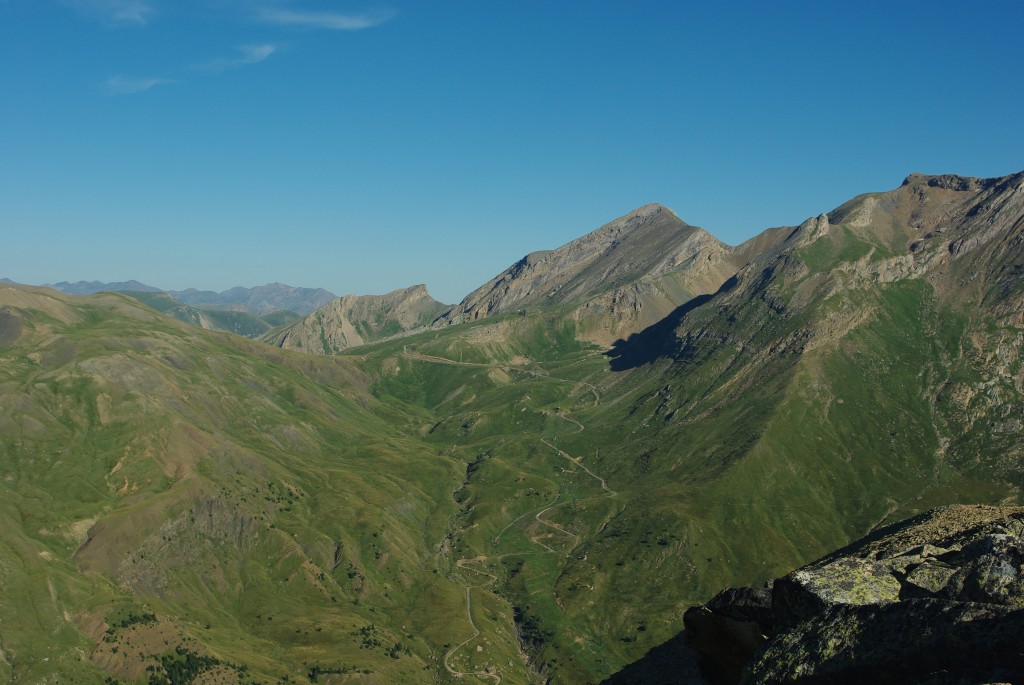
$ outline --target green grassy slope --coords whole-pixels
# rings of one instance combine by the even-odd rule
[[[337,357],[306,357],[230,336],[185,327],[119,295],[76,300],[25,288],[0,288],[0,426],[3,502],[1,666],[12,679],[146,682],[152,669],[200,668],[208,682],[312,682],[599,682],[679,633],[681,611],[729,585],[746,585],[777,576],[890,520],[943,502],[1017,502],[1022,478],[1019,433],[1024,377],[1019,354],[1021,321],[1018,181],[987,185],[942,178],[914,180],[894,193],[867,196],[793,230],[744,267],[714,295],[695,298],[658,324],[607,350],[582,341],[574,303],[536,307],[357,348]]]
[[[914,186],[886,196],[867,220],[862,206],[846,207],[831,227],[826,219],[809,222],[779,249],[750,264],[713,298],[700,298],[654,328],[616,346],[610,358],[578,342],[566,308],[537,309],[352,352],[376,381],[375,394],[395,406],[429,408],[437,422],[425,439],[472,463],[457,497],[465,512],[452,549],[488,579],[486,588],[511,605],[533,666],[556,682],[597,681],[677,632],[679,611],[730,584],[763,581],[850,540],[886,520],[942,503],[1016,501],[1021,480],[1019,450],[1012,428],[1021,407],[1021,368],[1011,341],[1020,335],[1020,321],[978,305],[992,286],[951,287],[974,269],[986,280],[995,272],[976,265],[995,262],[1006,273],[1021,255],[985,251],[949,263],[940,244],[914,262],[904,255],[927,229],[908,227],[907,215],[924,224],[934,209]],[[969,203],[960,208],[963,234],[971,236],[990,220]],[[949,222],[951,189],[928,185]],[[1005,298],[1017,291],[1001,286],[1003,312],[1020,311]]]
[[[378,380],[373,392],[396,407],[429,407],[437,421],[423,438],[471,465],[456,498],[465,510],[452,532],[452,555],[475,570],[463,582],[480,582],[517,617],[518,634],[536,669],[560,683],[597,681],[677,632],[679,611],[739,579],[755,583],[865,532],[880,521],[946,501],[998,501],[1016,497],[1015,482],[946,464],[938,451],[943,415],[922,391],[947,382],[946,362],[960,350],[954,312],[940,308],[928,286],[908,281],[874,292],[854,291],[824,300],[822,313],[785,317],[755,297],[741,314],[723,313],[722,323],[744,338],[746,354],[728,346],[681,345],[673,364],[664,359],[629,371],[609,372],[607,356],[576,341],[557,309],[425,334],[358,351],[359,364]],[[853,303],[870,316],[843,336],[817,349],[761,354],[794,331]],[[944,321],[946,338],[934,338],[929,331]],[[493,643],[508,631],[496,625]]]
[[[3,453],[4,545],[0,563],[5,588],[0,643],[10,678],[34,682],[58,673],[67,682],[99,682],[107,675],[134,682],[178,647],[247,668],[245,677],[265,682],[307,674],[311,668],[368,670],[377,681],[430,682],[441,671],[439,647],[459,636],[465,608],[458,584],[437,573],[436,548],[456,507],[449,494],[461,477],[462,465],[415,438],[427,418],[382,407],[364,390],[365,378],[344,360],[313,360],[233,337],[198,331],[157,316],[118,295],[75,300],[22,289],[3,290],[5,342],[0,351]],[[158,620],[118,628],[116,614],[152,615]]]

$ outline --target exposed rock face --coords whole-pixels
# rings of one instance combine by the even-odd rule
[[[801,625],[799,629],[776,638],[758,659],[743,681],[749,683],[927,683],[932,684],[1017,682],[1024,671],[1024,657],[1020,644],[1020,632],[1024,624],[1024,611],[988,604],[945,602],[932,599],[911,599],[899,603],[873,606],[838,605]]]
[[[776,630],[786,630],[836,604],[860,605],[883,604],[899,600],[900,585],[887,566],[869,559],[853,558],[843,558],[817,568],[812,567],[799,570],[775,582],[772,597],[773,621]]]
[[[827,214],[812,218],[793,229],[772,229],[734,249],[750,260],[736,271],[737,287],[717,295],[706,309],[737,312],[749,301],[761,299],[782,315],[792,317],[837,294],[900,281],[920,280],[933,289],[939,302],[989,306],[1012,326],[1023,320],[1019,305],[1024,283],[1020,246],[1024,240],[1024,172],[997,179],[911,174],[897,190],[857,197]],[[805,348],[829,344],[862,321],[846,312],[819,318],[819,324],[805,329]],[[720,328],[694,316],[695,326],[681,326],[677,334],[722,337]]]
[[[582,324],[583,335],[597,342],[607,343],[655,323],[679,305],[697,295],[715,291],[737,268],[735,252],[702,229],[687,225],[670,210],[658,204],[649,204],[555,250],[531,253],[470,294],[459,304],[447,311],[434,322],[435,326],[461,323],[526,307],[575,303],[580,305],[573,316]]]
[[[943,683],[1018,682],[1024,673],[1024,561],[1024,507],[955,506],[938,509],[882,529],[853,544],[775,581],[764,589],[728,589],[703,606],[689,609],[684,617],[689,643],[704,654],[727,682],[756,683]]]
[[[336,299],[266,341],[281,347],[301,351],[311,354],[329,355],[351,347],[382,339],[427,324],[449,306],[432,299],[424,285],[417,285],[379,296],[364,296],[348,295]]]

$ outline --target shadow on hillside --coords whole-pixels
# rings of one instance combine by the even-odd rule
[[[719,295],[730,291],[738,284],[738,277],[734,276],[729,279],[713,294],[697,296],[679,306],[663,319],[642,331],[630,335],[628,339],[616,341],[608,351],[603,354],[611,358],[610,367],[612,371],[623,371],[639,367],[662,357],[673,357],[678,347],[675,331],[686,315]]]
[[[685,643],[685,630],[667,641],[649,650],[644,656],[603,681],[599,685],[633,685],[640,683],[647,685],[707,685],[714,682],[706,679],[702,674],[699,654]]]

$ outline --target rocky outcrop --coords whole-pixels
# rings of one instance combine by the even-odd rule
[[[764,588],[727,589],[703,606],[691,608],[684,616],[687,641],[705,657],[709,671],[724,682],[753,684],[782,683],[946,683],[1017,682],[1024,674],[1024,644],[1019,637],[1024,626],[1024,507],[955,506],[938,509],[882,529],[837,552],[774,581]]]
[[[377,296],[348,295],[334,300],[282,331],[274,334],[265,340],[279,347],[320,355],[334,354],[344,349],[389,337],[427,324],[449,306],[432,299],[424,285],[418,285]]]

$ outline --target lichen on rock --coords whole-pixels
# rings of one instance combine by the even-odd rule
[[[1024,538],[1024,507],[953,506],[937,509],[887,527],[773,582],[764,589],[727,589],[705,605],[688,610],[685,619],[687,642],[714,665],[719,681],[748,684],[787,683],[925,683],[933,685],[960,683],[1024,682]],[[751,596],[772,608],[767,614],[750,605]],[[748,638],[753,631],[762,638],[755,644]]]

